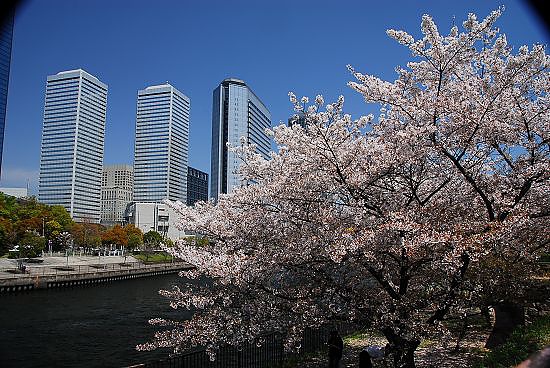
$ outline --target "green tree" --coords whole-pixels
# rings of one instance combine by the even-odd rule
[[[153,248],[157,248],[163,240],[163,238],[161,234],[153,230],[149,231],[143,235],[143,241],[147,248],[148,247]]]
[[[135,234],[131,234],[129,235],[128,236],[128,241],[127,246],[129,250],[132,250],[140,247],[143,243],[142,237],[139,236]]]
[[[15,238],[15,235],[13,229],[12,222],[7,219],[0,217],[0,255],[6,254],[11,247]]]
[[[61,227],[61,231],[69,231],[74,224],[74,222],[71,218],[67,210],[63,206],[56,205],[48,207],[49,213],[48,218],[55,220]]]
[[[45,238],[36,234],[32,232],[28,232],[19,240],[19,256],[22,258],[38,257],[45,248],[46,243]]]
[[[127,238],[127,247],[131,250],[137,248],[143,244],[143,234],[141,230],[133,225],[134,224],[129,224],[123,227],[123,229],[126,234]]]
[[[44,235],[47,241],[51,240],[55,247],[58,245],[58,238],[62,230],[62,227],[60,223],[55,220],[50,220],[44,224]]]
[[[46,235],[47,239],[54,240],[60,232],[69,230],[74,224],[69,214],[63,206],[51,206],[39,203],[34,197],[28,198],[17,198],[0,193],[0,255],[5,253],[9,249],[18,244],[23,240],[28,241],[29,232]]]

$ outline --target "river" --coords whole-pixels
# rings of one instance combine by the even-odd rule
[[[15,367],[122,367],[146,361],[167,357],[169,351],[138,352],[134,349],[136,345],[150,340],[155,331],[155,327],[147,325],[147,321],[153,317],[176,318],[189,318],[190,314],[182,310],[175,311],[170,308],[166,300],[158,294],[159,290],[181,282],[181,278],[175,274],[120,281],[95,286],[40,290],[0,295],[0,368]]]

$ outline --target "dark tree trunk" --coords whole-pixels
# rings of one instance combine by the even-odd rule
[[[393,362],[393,368],[415,368],[414,354],[421,341],[416,340],[407,340],[397,335],[391,330],[388,329],[383,331],[384,334],[389,342],[389,346],[386,347],[386,355],[388,355]]]
[[[494,305],[495,321],[490,335],[485,345],[486,348],[491,349],[505,343],[515,328],[524,324],[525,322],[525,312],[524,307],[514,303],[505,301]]]

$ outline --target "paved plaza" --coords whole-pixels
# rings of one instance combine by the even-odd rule
[[[38,258],[43,261],[39,263],[32,263],[24,262],[27,275],[50,273],[55,272],[56,268],[64,267],[68,266],[72,268],[76,271],[80,270],[83,271],[91,267],[98,267],[102,266],[109,268],[122,264],[134,264],[140,261],[131,256],[81,256],[76,255],[67,257],[57,256],[46,256]],[[18,265],[18,259],[0,258],[0,278],[7,277],[14,277],[14,274],[8,271],[17,269]]]

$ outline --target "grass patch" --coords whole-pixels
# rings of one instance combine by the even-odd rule
[[[366,331],[357,331],[353,333],[344,337],[343,340],[345,344],[352,344],[368,339],[372,336],[372,333],[370,333]]]
[[[418,347],[420,349],[424,348],[428,348],[436,344],[436,341],[430,340],[431,339],[426,339],[421,341]]]
[[[173,257],[169,254],[165,252],[137,252],[133,254],[133,257],[145,263],[162,263],[171,262]]]
[[[510,337],[509,341],[503,345],[489,352],[483,357],[481,362],[477,366],[477,368],[503,368],[514,367],[529,357],[533,353],[550,344],[550,316],[545,316],[535,321],[527,326],[523,326],[514,331]]]

